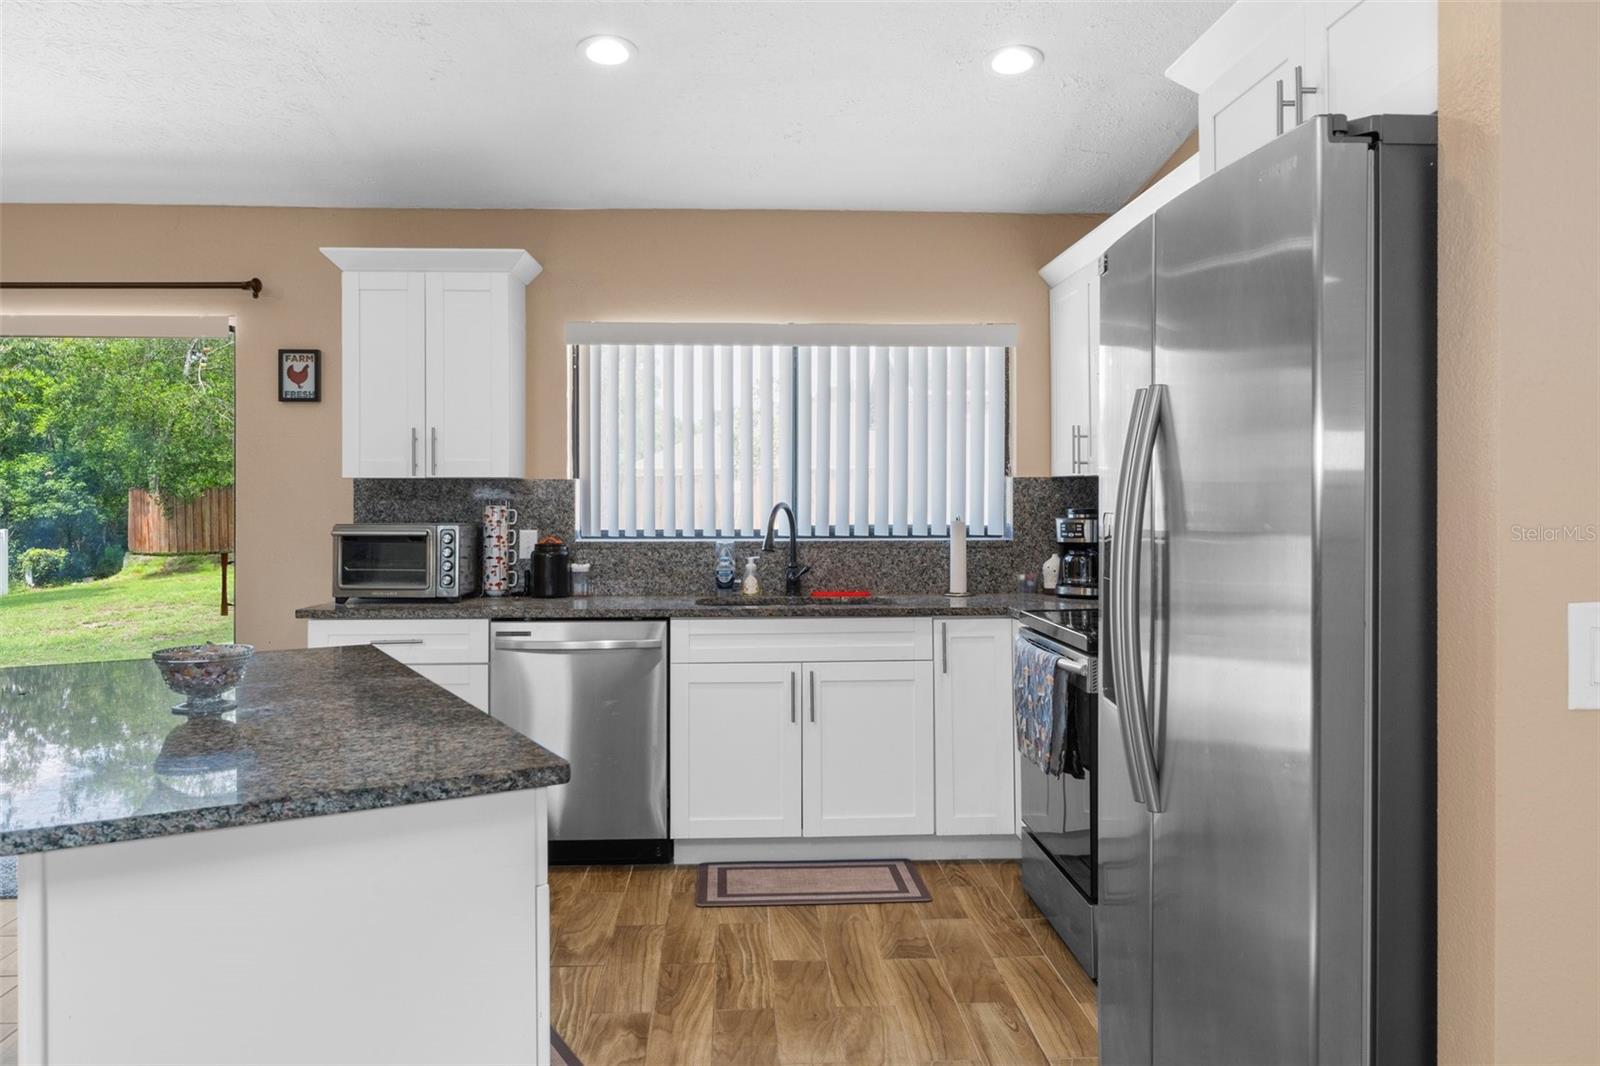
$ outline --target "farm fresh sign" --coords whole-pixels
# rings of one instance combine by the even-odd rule
[[[278,354],[278,385],[280,401],[301,401],[320,402],[320,349],[279,349]]]

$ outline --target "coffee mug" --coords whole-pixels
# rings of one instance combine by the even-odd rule
[[[520,589],[523,575],[520,570],[512,569],[508,570],[501,566],[485,573],[482,580],[483,594],[487,596],[500,596],[509,591],[515,591]]]
[[[496,525],[501,527],[516,526],[519,521],[518,511],[508,504],[489,504],[484,507],[483,518],[485,525]]]

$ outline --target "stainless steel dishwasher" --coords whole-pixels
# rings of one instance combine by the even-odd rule
[[[667,627],[665,622],[496,622],[492,626],[490,714],[571,762],[571,782],[549,790],[551,862],[671,862],[672,851],[668,827]]]

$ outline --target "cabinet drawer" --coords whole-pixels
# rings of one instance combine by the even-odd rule
[[[796,662],[930,660],[932,656],[932,623],[930,618],[824,618],[736,619],[675,619],[671,624],[671,663],[715,662]]]
[[[488,622],[484,620],[460,619],[429,619],[425,620],[309,620],[307,633],[309,648],[372,644],[406,664],[461,663],[487,664],[488,660]]]

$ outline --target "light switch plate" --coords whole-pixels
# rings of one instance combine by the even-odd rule
[[[1568,644],[1569,710],[1600,710],[1600,603],[1570,603],[1568,607]]]

